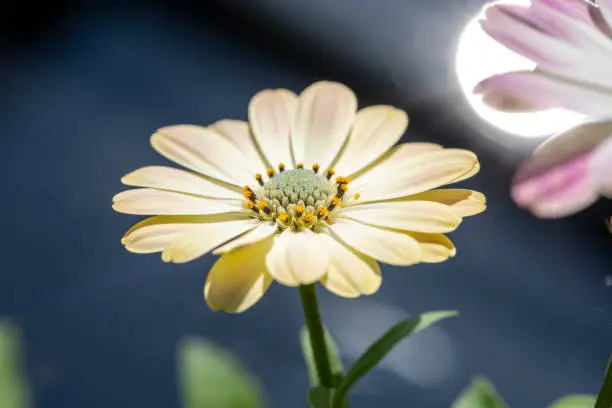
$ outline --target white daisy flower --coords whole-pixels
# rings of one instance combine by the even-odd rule
[[[152,145],[159,153],[189,170],[158,166],[143,167],[123,177],[122,183],[138,188],[118,193],[113,200],[113,208],[120,213],[154,215],[133,226],[121,240],[128,250],[137,253],[161,252],[163,261],[181,263],[191,261],[211,251],[221,256],[209,272],[203,293],[211,309],[235,313],[246,310],[260,299],[273,281],[289,286],[307,285],[319,281],[331,292],[346,298],[375,293],[382,282],[378,261],[394,265],[411,265],[421,262],[440,262],[455,255],[455,246],[444,234],[457,228],[463,218],[485,210],[485,197],[478,192],[458,189],[432,189],[470,177],[479,170],[479,162],[472,152],[460,149],[446,149],[432,143],[408,143],[395,146],[407,127],[408,118],[405,112],[390,106],[371,106],[358,111],[354,92],[342,84],[324,81],[315,83],[298,95],[285,89],[261,91],[252,98],[249,107],[249,123],[236,120],[222,120],[208,127],[178,125],[161,128],[151,138]]]

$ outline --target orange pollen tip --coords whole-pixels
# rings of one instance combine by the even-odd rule
[[[312,221],[313,217],[314,216],[310,213],[308,213],[304,215],[304,218],[303,218],[305,222],[309,222]]]
[[[305,211],[305,207],[302,205],[297,205],[296,208],[296,212],[299,216],[300,215]]]
[[[245,191],[243,195],[246,199],[251,199],[253,195],[254,194],[250,191]]]
[[[334,169],[333,168],[329,168],[328,170],[327,168],[327,174],[330,175],[334,175],[335,173]]]
[[[354,199],[357,200],[361,197],[361,194],[359,193],[357,193],[354,195]]]
[[[244,192],[246,192],[250,191],[250,187],[248,186],[244,186],[243,189]]]
[[[256,173],[255,178],[257,179],[255,180],[259,180],[262,179],[262,175],[260,173]]]
[[[345,184],[341,184],[340,187],[341,190],[345,192],[349,191],[348,190],[348,186]]]
[[[316,172],[318,171],[320,167],[319,164],[315,163],[314,165],[313,163],[312,169]]]
[[[331,204],[335,206],[339,205],[340,203],[340,199],[337,197],[333,197],[331,200]]]
[[[247,201],[244,205],[245,208],[248,209],[253,209],[254,207],[254,203],[251,201]]]
[[[323,217],[324,216],[328,214],[330,212],[325,208],[320,208],[318,211],[319,216]]]
[[[297,169],[303,169],[304,166],[303,163],[298,163],[296,166]]]
[[[266,200],[262,200],[260,201],[259,201],[257,205],[259,209],[263,209],[267,207],[267,203],[268,204]]]
[[[283,163],[279,163],[278,165],[278,169],[281,171],[285,169],[285,164]]]
[[[280,221],[283,222],[283,223],[288,221],[289,217],[287,213],[282,213],[276,218]]]
[[[351,177],[344,177],[340,176],[336,178],[336,182],[339,184],[347,184],[351,181],[350,178]]]
[[[268,177],[272,177],[275,173],[275,170],[271,168],[270,168],[266,170],[266,175],[267,173]]]

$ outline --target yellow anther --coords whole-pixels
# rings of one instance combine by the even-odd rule
[[[347,184],[351,181],[350,177],[345,177],[339,176],[336,178],[336,182],[339,184]]]
[[[254,207],[254,203],[252,201],[248,201],[244,204],[244,208],[249,209],[253,209]]]
[[[266,209],[268,204],[266,200],[262,200],[257,203],[258,208],[263,210],[265,207]]]
[[[304,166],[303,163],[302,164],[301,162],[297,164],[296,167],[298,169],[303,169]]]
[[[275,170],[271,168],[270,168],[266,170],[266,173],[268,177],[270,177],[274,176],[275,172]]]
[[[287,213],[283,213],[279,215],[278,214],[277,220],[284,223],[288,221],[289,217]]]
[[[297,215],[300,216],[304,213],[305,209],[306,208],[302,205],[297,205],[295,210]]]
[[[357,200],[361,197],[361,194],[359,193],[357,193],[354,195],[354,199]]]
[[[332,225],[332,220],[330,220],[329,218],[324,221],[327,223],[327,224]]]
[[[328,208],[320,208],[318,211],[318,216],[321,217],[325,217],[330,212],[326,209]]]
[[[311,222],[313,218],[313,214],[312,213],[308,213],[304,215],[303,220],[307,223]]]
[[[313,164],[312,168],[315,173],[317,173],[320,167],[318,163],[314,163],[316,164]]]
[[[345,184],[340,184],[339,186],[339,190],[340,188],[343,192],[347,192],[348,190],[348,186]]]
[[[334,206],[336,206],[340,204],[340,198],[336,197],[333,197],[331,200],[330,204]]]
[[[326,174],[327,179],[329,180],[335,173],[334,169],[332,168],[328,168]]]
[[[250,187],[248,186],[244,186],[243,189],[244,192],[246,192],[250,191]]]
[[[262,187],[264,184],[262,176],[260,173],[256,173],[255,178]]]
[[[281,163],[278,164],[278,166],[279,172],[283,172],[285,169],[285,164],[281,162]]]
[[[253,198],[253,194],[252,191],[248,190],[245,190],[243,194],[243,195],[246,199],[251,200]]]

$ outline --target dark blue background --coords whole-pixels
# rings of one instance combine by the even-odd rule
[[[61,2],[39,7],[7,1],[2,4],[2,57],[0,63],[1,174],[2,184],[0,315],[14,319],[24,328],[29,376],[40,408],[179,407],[174,369],[175,345],[186,334],[199,334],[233,350],[261,379],[272,407],[305,407],[307,381],[296,335],[303,322],[296,291],[276,284],[257,306],[242,315],[213,314],[202,301],[202,286],[213,255],[182,266],[163,264],[157,255],[139,256],[125,252],[118,240],[137,218],[113,213],[110,198],[121,189],[120,176],[140,166],[166,162],[149,147],[148,136],[159,126],[178,123],[208,124],[225,117],[245,119],[249,98],[260,89],[283,87],[299,91],[316,79],[340,80],[355,89],[363,104],[384,103],[402,106],[412,117],[406,140],[426,140],[473,149],[481,156],[483,171],[465,184],[486,193],[490,206],[484,214],[467,220],[452,237],[458,246],[458,257],[443,264],[400,268],[384,267],[384,285],[373,298],[355,301],[336,298],[321,291],[324,316],[349,358],[400,315],[438,309],[459,309],[462,316],[416,338],[354,390],[353,407],[394,406],[445,408],[476,373],[488,375],[513,408],[537,408],[567,393],[597,393],[612,343],[612,288],[605,287],[605,276],[611,272],[612,239],[602,223],[610,204],[601,203],[583,214],[561,221],[540,221],[514,207],[507,193],[513,168],[537,141],[517,142],[514,150],[502,149],[494,140],[505,135],[480,122],[462,99],[453,75],[453,51],[461,26],[483,1],[415,1],[265,1],[257,2],[189,2],[176,5],[161,2],[107,3]]]

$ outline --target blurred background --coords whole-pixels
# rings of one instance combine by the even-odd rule
[[[351,302],[320,291],[324,319],[339,343],[347,363],[383,331],[404,316],[436,309],[458,309],[462,314],[404,342],[352,394],[353,407],[396,406],[446,408],[476,373],[490,377],[511,407],[536,408],[569,393],[597,393],[612,345],[612,287],[606,286],[606,276],[612,273],[612,237],[603,222],[612,209],[605,201],[576,216],[558,221],[539,220],[512,204],[508,192],[513,170],[542,139],[515,136],[482,120],[468,104],[455,71],[457,44],[464,28],[486,2],[482,0],[400,0],[118,1],[58,1],[39,3],[6,0],[0,3],[0,92],[2,200],[0,298],[0,315],[18,323],[23,331],[28,376],[34,391],[36,408],[180,407],[175,378],[175,346],[186,334],[202,335],[232,350],[265,386],[270,407],[308,407],[304,398],[308,380],[296,335],[303,322],[297,291],[276,284],[256,307],[241,315],[211,313],[203,301],[202,286],[213,255],[185,265],[165,265],[157,255],[136,256],[123,249],[119,238],[137,218],[112,212],[111,197],[123,189],[119,178],[136,167],[167,162],[149,147],[149,135],[158,127],[178,123],[209,124],[221,118],[246,119],[249,98],[260,89],[285,87],[298,92],[317,79],[339,80],[356,91],[361,105],[392,104],[407,110],[412,122],[403,140],[425,140],[474,150],[482,160],[482,172],[464,184],[488,195],[488,210],[451,235],[459,250],[456,258],[445,263],[404,268],[384,267],[384,284],[377,295]],[[468,71],[489,63],[486,55],[468,60]]]

